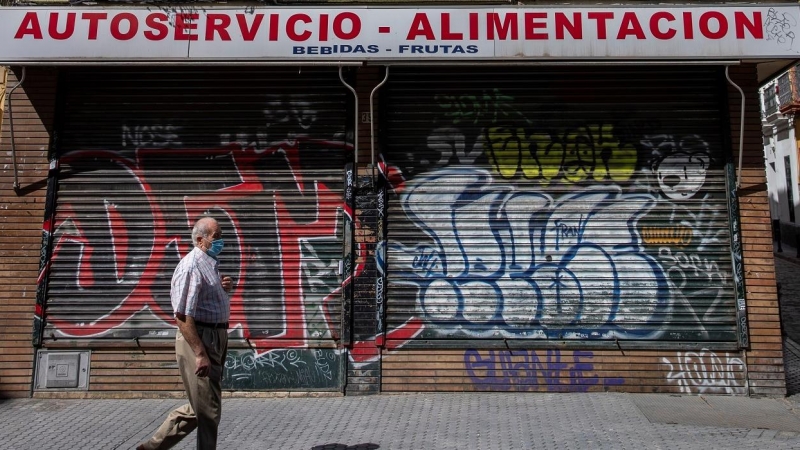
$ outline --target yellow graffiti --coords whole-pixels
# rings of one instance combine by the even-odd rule
[[[648,245],[670,245],[681,247],[691,244],[693,236],[693,231],[690,227],[680,226],[658,227],[646,226],[641,228],[640,233],[645,244]]]
[[[510,178],[514,176],[521,166],[525,176],[531,178],[539,175],[535,173],[530,172],[536,167],[535,159],[531,153],[526,147],[530,145],[527,140],[525,131],[522,127],[514,129],[501,127],[491,128],[490,134],[491,144],[496,170],[505,178]]]
[[[496,171],[505,179],[516,177],[520,171],[525,178],[540,180],[543,185],[547,185],[559,175],[569,182],[576,183],[589,180],[600,181],[623,181],[629,179],[635,171],[637,160],[637,149],[631,144],[623,144],[613,135],[613,125],[590,125],[565,132],[560,136],[539,132],[528,134],[524,128],[493,127],[486,129],[486,139],[489,145],[490,157],[495,166]]]

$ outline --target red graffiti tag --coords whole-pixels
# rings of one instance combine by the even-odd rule
[[[307,145],[333,149],[351,150],[351,145],[337,141],[299,139],[276,142],[264,149],[234,145],[212,149],[180,149],[180,157],[232,162],[240,181],[214,190],[184,194],[181,211],[162,212],[161,208],[178,206],[168,200],[173,194],[155,189],[157,179],[147,181],[148,168],[170,154],[164,149],[138,149],[135,162],[110,151],[78,151],[62,157],[61,164],[79,166],[86,161],[99,161],[101,168],[119,169],[132,179],[123,182],[138,187],[139,193],[123,192],[126,199],[141,195],[135,202],[139,210],[111,197],[114,192],[82,200],[59,200],[53,231],[56,239],[52,256],[42,274],[55,267],[63,274],[74,269],[75,285],[65,295],[82,298],[84,290],[91,297],[91,288],[108,296],[100,281],[102,269],[113,269],[114,295],[121,295],[115,307],[90,320],[76,320],[67,313],[52,314],[45,319],[61,334],[68,337],[100,336],[130,320],[132,316],[146,309],[171,326],[172,314],[164,300],[167,293],[153,291],[155,280],[169,278],[168,261],[177,261],[191,250],[191,243],[184,238],[198,217],[206,213],[222,214],[226,219],[225,239],[234,253],[235,267],[223,267],[223,271],[238,279],[231,294],[231,323],[259,354],[282,348],[308,348],[309,342],[303,252],[308,243],[320,239],[334,239],[340,235],[344,202],[340,194],[321,182],[306,182],[301,167],[300,149]],[[280,281],[280,323],[269,336],[248,318],[246,287],[256,272],[257,256],[252,229],[252,218],[243,216],[243,205],[253,205],[258,196],[270,198],[276,236],[277,253],[268,257],[277,261]],[[322,318],[332,337],[336,340],[339,326],[335,313],[341,301],[342,288],[363,273],[366,243],[357,243],[354,258],[358,262],[349,276],[322,298]],[[283,159],[295,186],[292,194],[266,186],[263,178],[263,158],[276,156]],[[419,334],[424,326],[420,319],[414,318],[386,334],[386,350],[391,351]],[[374,341],[354,342],[350,356],[355,363],[375,361],[379,355]],[[108,229],[94,230],[88,224],[89,211],[98,211],[98,201]],[[143,267],[135,268],[131,261],[141,253],[142,244],[151,249]],[[304,214],[297,215],[297,199],[303,199]],[[353,217],[356,230],[361,227],[357,217]],[[392,177],[399,188],[403,179]],[[149,210],[142,213],[141,204],[146,204]],[[308,221],[308,211],[313,211],[312,219]],[[143,218],[151,219],[142,227]]]
[[[48,321],[66,336],[83,337],[99,335],[121,325],[144,308],[149,308],[155,315],[163,320],[171,320],[171,313],[163,310],[155,301],[151,292],[152,282],[159,270],[164,253],[154,251],[149,256],[138,278],[127,284],[131,288],[119,301],[117,306],[110,311],[90,321],[76,321],[69,318],[69,314],[62,315],[52,314],[47,317]],[[59,265],[69,266],[66,251],[67,246],[79,244],[75,282],[77,291],[89,291],[95,287],[97,278],[92,261],[97,253],[91,237],[85,230],[92,230],[82,222],[87,213],[83,211],[84,205],[62,200],[59,204],[53,231],[56,238],[52,255],[42,274]],[[120,168],[134,179],[149,205],[152,222],[150,229],[154,249],[166,241],[163,234],[164,223],[161,213],[152,195],[152,191],[133,162],[113,152],[101,151],[81,151],[71,153],[61,159],[61,164],[69,164],[83,160],[99,160]],[[117,282],[121,281],[127,276],[135,276],[126,270],[128,251],[128,238],[124,219],[114,204],[103,199],[103,204],[107,215]]]

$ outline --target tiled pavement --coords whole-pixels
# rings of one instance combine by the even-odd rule
[[[775,253],[776,276],[779,284],[779,289],[781,312],[781,320],[783,327],[784,335],[789,337],[795,342],[800,344],[800,259],[796,258],[796,250],[783,244],[783,253]]]
[[[775,251],[776,276],[779,288],[781,320],[784,337],[784,354],[787,383],[787,390],[790,395],[800,394],[800,259],[795,248],[783,244],[781,253]]]
[[[781,289],[786,355],[787,380],[790,392],[799,394],[784,398],[715,397],[605,393],[553,394],[428,394],[301,398],[225,398],[219,449],[358,449],[654,449],[800,449],[800,307],[800,259],[795,258],[795,250],[784,247],[784,254],[776,254],[776,268]],[[122,400],[54,400],[22,399],[0,401],[0,449],[20,450],[79,449],[130,449],[150,435],[171,409],[183,402],[170,399]],[[194,434],[175,448],[185,450],[195,447]]]
[[[788,395],[792,396],[800,393],[800,346],[788,337],[784,339],[784,356],[787,390]]]
[[[800,449],[800,434],[785,429],[795,426],[800,430],[800,415],[792,402],[785,399],[757,399],[742,397],[713,397],[602,393],[514,395],[483,393],[476,394],[429,394],[302,398],[225,399],[219,449],[626,449]],[[0,448],[20,450],[103,449],[129,449],[148,436],[171,408],[179,404],[179,400],[46,400],[24,399],[0,403]],[[693,411],[701,414],[726,416],[730,421],[724,426],[683,422]],[[740,425],[746,416],[777,424],[783,429],[753,429]],[[193,434],[176,448],[186,450],[195,446]]]

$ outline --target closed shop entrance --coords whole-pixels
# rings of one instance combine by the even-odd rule
[[[723,69],[699,67],[549,68],[476,68],[472,66],[456,69],[393,69],[385,92],[383,149],[386,163],[396,171],[388,196],[386,328],[391,329],[415,319],[425,324],[419,335],[402,342],[387,342],[387,348],[400,350],[384,355],[383,390],[509,390],[572,390],[609,388],[624,381],[650,391],[675,389],[676,385],[665,377],[666,363],[648,350],[705,349],[737,350],[737,319],[726,184],[726,106]],[[613,357],[628,365],[602,364]],[[733,376],[741,382],[743,363]]]
[[[59,84],[63,88],[57,145],[59,169],[55,207],[51,264],[47,272],[46,321],[42,338],[45,347],[64,346],[92,349],[91,390],[182,390],[171,348],[175,332],[168,289],[174,266],[191,248],[190,227],[203,213],[216,217],[224,231],[225,248],[220,256],[221,272],[235,278],[231,300],[231,339],[224,388],[242,390],[337,390],[342,384],[343,357],[336,344],[342,329],[339,263],[343,255],[342,199],[345,160],[351,147],[346,141],[347,95],[335,69],[176,68],[162,69],[105,69],[65,70]]]

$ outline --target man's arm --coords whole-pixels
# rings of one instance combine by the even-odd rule
[[[177,325],[181,333],[186,341],[192,349],[196,358],[196,369],[195,374],[200,377],[206,377],[209,372],[210,362],[202,342],[197,332],[196,325],[193,317],[181,314],[175,315]]]

